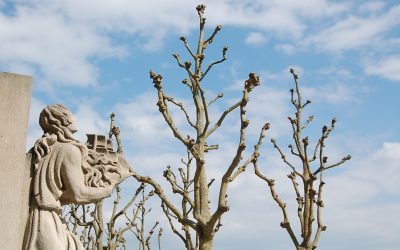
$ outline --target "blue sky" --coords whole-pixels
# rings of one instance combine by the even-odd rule
[[[293,111],[289,101],[289,89],[294,86],[288,70],[292,66],[299,74],[304,98],[313,101],[306,112],[316,117],[308,132],[315,142],[323,125],[329,123],[332,117],[337,117],[338,123],[327,147],[332,162],[350,153],[353,157],[351,161],[328,174],[325,196],[324,222],[328,227],[319,244],[321,249],[397,249],[400,242],[400,216],[400,121],[398,113],[400,88],[400,5],[398,1],[256,0],[216,0],[201,2],[207,5],[206,15],[209,34],[218,23],[224,27],[207,51],[207,60],[219,59],[223,45],[229,46],[228,61],[213,68],[204,83],[210,98],[222,91],[226,96],[211,110],[215,116],[240,97],[241,87],[249,72],[255,72],[261,76],[262,85],[252,93],[247,114],[251,122],[249,129],[249,145],[254,144],[260,127],[266,120],[273,125],[267,136],[277,138],[281,145],[287,145],[291,137],[287,116]],[[106,133],[108,129],[108,114],[113,111],[121,128],[126,154],[136,170],[145,175],[151,175],[162,182],[162,171],[166,165],[178,167],[179,159],[184,156],[185,150],[172,136],[156,107],[156,94],[148,75],[150,68],[163,75],[166,91],[190,106],[188,93],[180,82],[185,74],[176,64],[171,54],[177,52],[184,58],[188,58],[178,37],[184,35],[193,44],[197,37],[196,1],[172,0],[135,1],[131,0],[102,1],[0,0],[0,62],[1,70],[34,76],[28,143],[28,148],[41,134],[37,121],[39,113],[45,105],[62,102],[74,112],[80,128],[77,137],[84,142],[86,133]],[[281,212],[271,198],[265,184],[258,180],[250,168],[230,187],[229,196],[231,209],[222,221],[224,225],[216,238],[215,249],[292,249],[287,233],[279,227]],[[220,143],[221,149],[209,155],[210,167],[208,177],[220,178],[226,162],[232,155],[238,136],[238,113],[232,113],[215,138],[215,143]],[[293,193],[285,176],[289,171],[281,162],[276,152],[267,142],[262,151],[262,171],[277,179],[277,190],[291,207],[293,221],[295,210]],[[184,249],[177,238],[166,232],[163,241],[166,249]],[[184,119],[177,110],[174,114],[178,124],[185,132]],[[154,218],[166,222],[158,213],[158,203],[154,201]],[[136,185],[132,183],[126,187],[126,193]],[[211,197],[215,203],[216,187]],[[131,237],[131,247],[136,244]]]

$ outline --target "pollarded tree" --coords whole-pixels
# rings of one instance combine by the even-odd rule
[[[222,58],[204,67],[205,50],[213,41],[217,33],[221,30],[221,26],[217,26],[212,34],[206,39],[205,34],[205,28],[206,18],[204,17],[205,5],[198,5],[196,9],[199,17],[199,36],[196,51],[192,50],[185,37],[180,38],[193,61],[182,62],[178,54],[173,55],[179,67],[188,75],[182,82],[190,91],[195,110],[195,117],[191,117],[185,106],[174,98],[167,95],[163,87],[162,76],[151,71],[150,76],[158,95],[157,107],[174,135],[188,151],[188,160],[184,162],[186,168],[180,168],[181,184],[177,179],[170,167],[164,172],[164,176],[171,185],[173,192],[181,196],[182,201],[179,206],[175,205],[163,190],[161,186],[150,177],[142,176],[137,173],[133,176],[139,181],[152,185],[157,195],[161,198],[163,210],[172,224],[175,219],[184,230],[180,232],[171,224],[175,233],[183,240],[187,249],[195,249],[206,250],[213,249],[214,236],[220,227],[221,216],[228,211],[227,192],[229,184],[252,162],[256,161],[259,155],[258,151],[265,133],[268,128],[267,124],[262,128],[259,139],[248,159],[241,160],[246,147],[246,131],[249,121],[246,117],[246,107],[249,100],[249,95],[252,90],[259,85],[259,77],[252,72],[244,83],[242,98],[225,110],[213,123],[209,113],[209,107],[221,98],[224,94],[220,94],[209,100],[206,95],[203,80],[214,66],[225,61],[228,48],[224,47],[222,51]],[[208,144],[214,134],[221,126],[228,114],[239,108],[240,122],[239,141],[235,153],[227,164],[225,172],[221,179],[218,196],[218,202],[214,211],[210,207],[209,191],[211,183],[207,178],[207,172],[210,166],[206,162],[207,151],[219,149],[217,145]],[[193,131],[192,135],[185,136],[176,125],[174,119],[171,115],[170,105],[174,105],[184,113],[188,125]],[[190,231],[195,233],[196,245],[191,238]],[[195,166],[192,175],[190,171],[191,162]],[[193,186],[193,192],[190,191]]]
[[[293,76],[295,84],[295,89],[290,89],[291,97],[291,102],[295,109],[295,117],[288,117],[291,125],[294,144],[289,144],[290,153],[301,162],[299,167],[290,161],[278,144],[275,139],[271,139],[272,144],[279,154],[284,163],[291,169],[291,173],[287,177],[291,180],[296,197],[297,205],[297,214],[299,219],[301,230],[300,234],[301,240],[298,239],[289,220],[288,213],[286,205],[278,195],[275,190],[275,180],[263,175],[259,170],[257,161],[254,161],[255,174],[260,178],[267,182],[273,198],[282,210],[283,216],[281,227],[287,230],[296,249],[299,250],[309,250],[316,249],[319,241],[321,232],[326,230],[326,226],[322,222],[322,209],[324,206],[323,200],[324,172],[329,169],[339,166],[350,159],[350,155],[343,157],[339,162],[328,164],[328,158],[324,151],[326,140],[335,127],[336,119],[332,119],[330,126],[323,126],[321,135],[311,153],[310,150],[310,140],[307,136],[303,137],[303,130],[313,121],[313,115],[309,116],[306,121],[303,121],[303,109],[312,102],[309,100],[303,101],[301,95],[298,82],[298,76],[292,68],[290,71]],[[298,177],[301,183],[296,182]],[[316,232],[312,232],[315,226]]]
[[[144,250],[150,250],[150,241],[159,222],[156,222],[150,230],[146,230],[145,225],[145,217],[152,209],[146,209],[145,204],[148,199],[155,194],[151,191],[145,194],[145,186],[143,183],[126,204],[121,207],[121,187],[116,187],[116,196],[113,202],[112,214],[109,218],[104,215],[104,199],[96,204],[84,205],[76,205],[72,204],[65,208],[63,212],[62,219],[69,231],[78,236],[84,248],[88,250],[103,249],[109,250],[126,249],[127,238],[127,234],[133,233],[138,241],[139,249]],[[162,228],[159,228],[158,242],[160,242]],[[158,249],[162,249],[159,245]]]
[[[159,222],[157,221],[149,231],[145,226],[145,217],[152,210],[145,207],[146,203],[154,194],[153,190],[146,193],[145,190],[146,185],[142,182],[128,202],[121,206],[121,187],[117,186],[115,192],[111,215],[107,217],[104,214],[104,199],[94,204],[82,205],[77,205],[71,204],[65,208],[61,217],[68,230],[78,236],[84,248],[88,250],[103,249],[109,250],[126,249],[127,238],[127,234],[133,233],[138,241],[139,246],[139,250],[151,250],[150,245],[151,239]],[[116,152],[120,154],[123,152],[119,127],[115,123],[115,115],[113,112],[110,116],[111,120],[109,134],[109,140],[114,136],[118,146]],[[160,239],[163,231],[160,227],[158,235],[158,249],[161,249]]]

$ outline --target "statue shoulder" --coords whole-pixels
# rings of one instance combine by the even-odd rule
[[[75,145],[72,143],[59,143],[59,145],[57,145],[57,150],[59,155],[60,154],[65,158],[75,161],[79,160],[80,163],[82,157],[82,153],[78,146],[79,145]]]

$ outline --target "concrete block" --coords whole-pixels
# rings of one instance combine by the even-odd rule
[[[1,194],[0,199],[0,248],[6,250],[12,250],[21,249],[23,240],[23,233],[27,216],[27,208],[29,193],[30,163],[26,164],[26,145],[32,88],[32,77],[10,73],[0,72],[0,172],[0,190]]]

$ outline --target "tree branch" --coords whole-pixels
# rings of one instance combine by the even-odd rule
[[[316,201],[317,207],[317,222],[318,226],[316,234],[314,238],[313,244],[313,248],[314,246],[316,249],[320,236],[321,232],[326,230],[326,226],[322,224],[322,218],[321,211],[324,206],[323,200],[322,199],[322,195],[323,187],[325,183],[323,180],[323,171],[320,172],[320,177],[318,194],[317,203]]]
[[[219,194],[218,208],[211,217],[210,221],[210,225],[214,226],[217,221],[229,208],[227,204],[226,198],[226,194],[229,182],[232,175],[235,170],[239,164],[242,158],[242,154],[246,147],[246,129],[250,121],[246,117],[246,107],[249,100],[249,94],[254,88],[260,84],[258,76],[254,73],[249,73],[249,79],[245,81],[245,87],[244,85],[243,95],[242,99],[240,103],[240,117],[241,123],[239,144],[238,145],[236,153],[230,165],[223,176],[221,182]],[[269,127],[269,124],[265,124],[260,134],[260,141],[263,137],[265,132]],[[253,154],[255,156],[259,157],[257,154]]]
[[[190,196],[189,196],[188,192],[183,189],[177,185],[176,177],[175,176],[171,170],[169,166],[168,165],[167,170],[164,171],[163,175],[167,180],[170,183],[173,193],[177,193],[181,195],[190,205],[190,206],[194,207],[194,203]]]
[[[222,28],[222,26],[221,25],[217,25],[215,29],[214,30],[214,31],[211,36],[207,39],[206,40],[203,44],[204,47],[205,45],[204,49],[210,44],[211,44],[215,36]]]
[[[196,60],[196,57],[190,48],[188,43],[187,42],[186,38],[182,36],[181,38],[180,36],[180,39],[184,44],[187,50],[194,60]]]
[[[184,217],[182,213],[171,203],[165,195],[165,194],[162,188],[159,184],[149,177],[147,176],[142,176],[136,173],[134,173],[133,177],[139,181],[142,182],[146,183],[150,185],[154,188],[154,191],[171,211],[177,217],[178,221],[195,229],[195,227],[196,223]]]
[[[207,104],[207,106],[209,106],[219,99],[223,97],[224,94],[223,93],[219,93],[218,95]]]
[[[158,75],[152,71],[150,71],[150,77],[153,81],[154,85],[158,92],[158,100],[157,105],[159,108],[160,113],[163,115],[164,119],[165,120],[172,131],[175,137],[181,141],[187,148],[191,149],[192,154],[196,157],[197,154],[190,145],[188,140],[183,136],[176,126],[169,112],[168,106],[166,102],[164,101],[166,100],[164,92],[162,88],[162,76],[158,74]]]
[[[257,162],[255,162],[254,165],[255,174],[260,178],[265,181],[266,181],[270,189],[271,194],[276,203],[278,204],[282,211],[284,219],[281,223],[281,227],[286,229],[290,236],[296,248],[300,245],[291,227],[289,220],[285,202],[284,204],[278,195],[277,195],[274,187],[275,183],[275,179],[270,179],[262,174],[259,170]]]
[[[336,167],[341,165],[347,161],[351,159],[351,155],[348,155],[344,157],[341,159],[342,160],[338,162],[323,168],[321,168],[321,167],[317,169],[314,173],[314,175],[318,174],[318,173],[328,169]]]
[[[149,233],[145,241],[146,243],[146,247],[147,245],[148,250],[150,250],[150,240],[152,236],[154,233],[155,228],[158,226],[159,222],[157,221],[150,231],[149,232]]]
[[[296,195],[296,200],[298,204],[298,207],[297,212],[300,223],[301,229],[301,234],[304,235],[304,220],[302,215],[304,204],[304,200],[300,193],[298,186],[299,185],[296,181],[296,174],[293,172],[287,176],[290,178],[292,182]]]
[[[164,214],[165,214],[169,222],[172,232],[175,233],[185,244],[185,238],[176,228],[173,223],[172,219],[170,215],[169,210],[164,204],[164,202],[162,202],[161,206],[163,210]]]
[[[222,124],[222,123],[227,115],[234,110],[240,106],[242,101],[240,101],[236,103],[223,112],[223,113],[216,123],[206,134],[206,138],[208,137],[219,128]]]
[[[293,165],[287,160],[286,156],[285,156],[280,148],[277,144],[276,140],[273,138],[272,137],[271,142],[272,142],[274,146],[277,150],[281,156],[281,158],[283,161],[285,163],[291,168],[294,173],[302,178],[303,178],[303,175],[297,171]]]
[[[170,102],[177,106],[182,110],[185,115],[186,119],[190,126],[191,126],[195,128],[195,124],[191,121],[190,117],[184,106],[182,102],[178,102],[173,98],[168,96],[164,96],[165,99]]]
[[[223,58],[210,64],[206,70],[202,75],[200,79],[201,82],[203,79],[211,69],[214,65],[219,64],[225,61],[226,59],[227,61],[226,53],[228,49],[228,48],[229,47],[225,46],[222,51]]]
[[[261,130],[258,141],[256,145],[254,145],[254,149],[253,153],[244,164],[235,171],[236,172],[232,174],[229,179],[229,182],[232,182],[240,173],[244,172],[249,164],[258,161],[258,158],[260,154],[259,151],[259,149],[262,144],[264,138],[267,131],[270,127],[270,123],[266,123]]]

